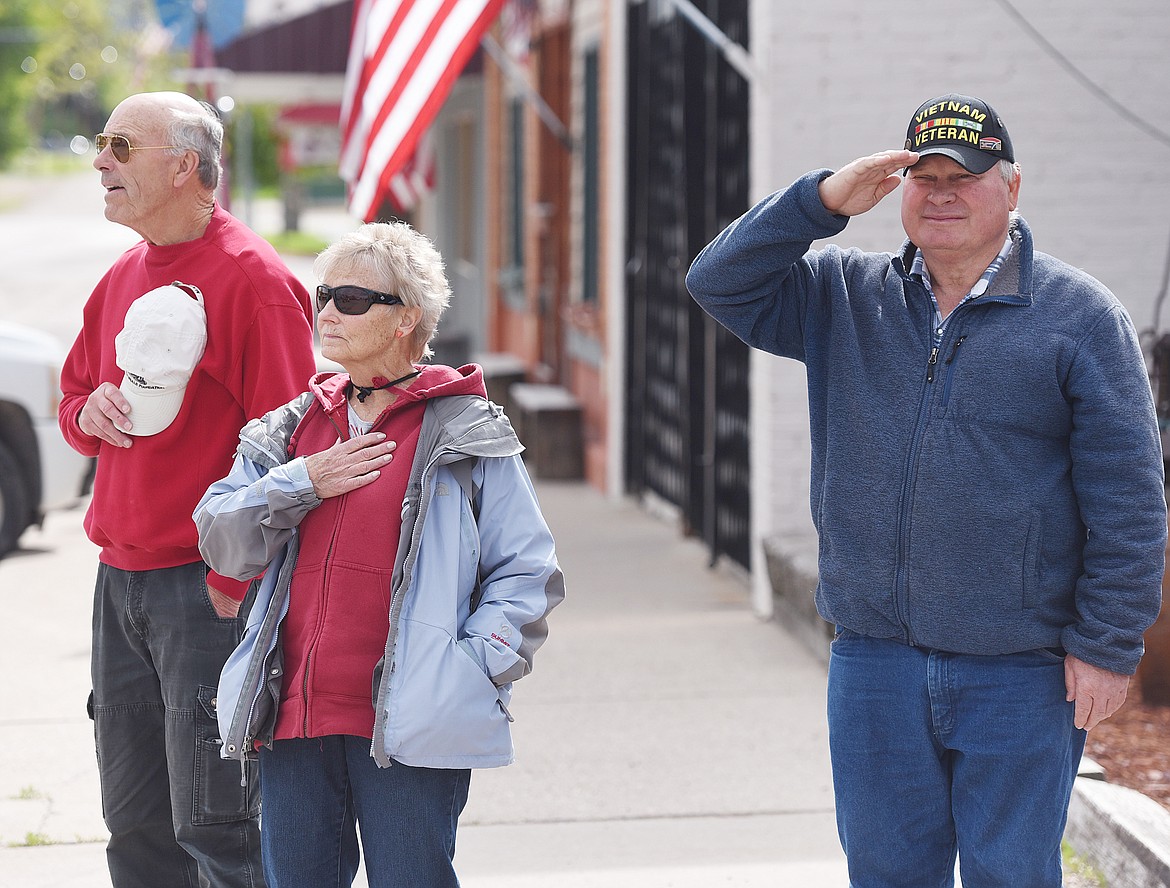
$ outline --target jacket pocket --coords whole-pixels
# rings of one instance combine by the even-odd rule
[[[454,762],[479,758],[511,759],[512,749],[507,708],[509,688],[497,688],[476,661],[460,647],[449,633],[433,626],[415,621],[403,621],[396,654],[397,662],[387,707],[386,752],[410,764],[423,760],[439,767],[443,761]]]
[[[1039,596],[1040,576],[1040,555],[1042,528],[1042,522],[1039,513],[1033,512],[1027,528],[1024,549],[1022,572],[1022,604],[1025,609],[1031,609],[1042,604],[1036,600]]]
[[[1037,512],[1008,503],[971,506],[966,513],[945,510],[931,523],[913,536],[908,568],[907,624],[914,641],[923,646],[968,653],[1007,653],[1033,647],[1052,633],[1045,627],[1050,605],[1039,586],[1038,572],[1043,524]]]

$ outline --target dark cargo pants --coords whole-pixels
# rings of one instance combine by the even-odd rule
[[[111,833],[106,855],[115,888],[236,888],[264,888],[260,857],[258,788],[252,766],[245,772],[237,762],[221,760],[215,696],[221,667],[239,640],[242,620],[218,618],[207,594],[205,564],[199,563],[134,573],[99,564],[93,616],[92,703],[104,819]]]

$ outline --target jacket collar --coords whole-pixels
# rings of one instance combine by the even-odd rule
[[[987,292],[981,299],[985,301],[997,300],[1022,305],[1031,305],[1033,301],[1033,243],[1030,229],[1023,217],[1015,215],[1010,223],[1009,234],[1013,241],[1014,247],[1003,267],[996,274]],[[919,249],[907,238],[898,253],[893,256],[891,261],[896,272],[905,280],[909,281],[909,270]]]

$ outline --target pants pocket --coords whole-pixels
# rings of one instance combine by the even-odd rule
[[[216,712],[216,688],[200,685],[195,715],[195,736],[192,822],[198,825],[230,822],[256,817],[259,812],[259,794],[254,767],[251,763],[226,760],[221,757],[222,743],[219,734]]]

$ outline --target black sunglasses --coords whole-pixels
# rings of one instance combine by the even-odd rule
[[[366,313],[373,304],[396,305],[404,304],[403,300],[397,296],[354,285],[343,285],[334,287],[318,285],[316,298],[317,310],[321,311],[331,299],[339,312],[346,315],[358,315]]]
[[[114,158],[118,163],[125,164],[129,162],[132,151],[165,149],[178,147],[169,145],[165,146],[132,146],[127,137],[120,135],[115,135],[104,133],[100,133],[94,136],[94,143],[99,154],[109,147]]]

